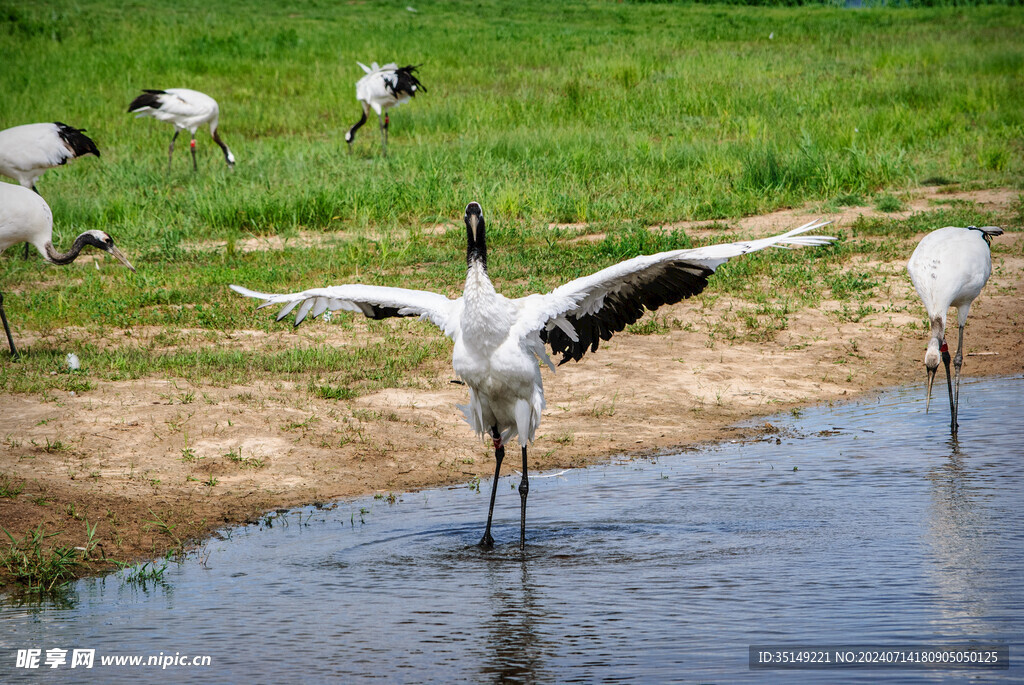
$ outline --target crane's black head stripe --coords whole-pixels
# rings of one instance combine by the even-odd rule
[[[467,231],[467,265],[478,261],[486,268],[487,256],[485,225],[485,221],[482,215],[482,210],[479,204],[471,201],[467,207],[464,219]]]
[[[99,158],[100,153],[95,144],[88,136],[84,135],[86,129],[78,129],[60,122],[54,122],[58,129],[58,134],[64,142],[73,152],[75,157],[79,157],[88,154],[93,154]],[[66,163],[66,159],[62,163]]]

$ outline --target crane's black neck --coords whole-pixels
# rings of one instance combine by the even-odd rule
[[[70,263],[77,259],[84,246],[89,245],[105,251],[108,249],[107,245],[100,239],[91,233],[87,232],[81,234],[76,238],[69,251],[65,253],[61,253],[56,250],[51,242],[47,242],[45,246],[46,256],[48,260],[52,263],[60,265],[65,265]]]
[[[480,265],[486,270],[487,254],[485,232],[485,222],[479,205],[474,202],[467,207],[465,222],[467,230],[467,266]]]
[[[227,145],[222,140],[219,135],[219,130],[215,128],[212,132],[212,137],[222,150],[226,161],[229,166],[233,165],[234,161]]]
[[[361,119],[353,125],[346,134],[346,141],[351,143],[357,130],[365,124],[367,120],[367,110],[364,106]]]

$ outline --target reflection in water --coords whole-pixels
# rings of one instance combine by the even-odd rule
[[[542,682],[551,680],[543,674],[544,656],[543,651],[544,645],[538,634],[538,628],[543,619],[543,603],[537,601],[537,590],[530,576],[527,559],[524,555],[510,570],[501,562],[490,564],[486,573],[487,584],[491,591],[490,603],[494,612],[487,626],[489,654],[485,654],[480,671],[487,679],[496,682]],[[508,573],[517,567],[518,572]]]
[[[963,453],[957,443],[952,441],[948,444],[949,456],[940,462],[927,474],[932,486],[927,539],[933,553],[932,563],[925,568],[940,597],[941,616],[931,620],[935,629],[952,634],[981,634],[986,628],[985,618],[992,613],[987,587],[989,575],[988,562],[993,559],[986,551],[985,531],[994,529],[984,512],[976,507],[974,501],[980,489],[985,490],[983,466],[972,464],[975,460]]]
[[[302,517],[302,524],[235,528],[230,539],[210,541],[205,558],[168,567],[162,585],[143,586],[115,576],[79,582],[69,603],[26,606],[0,601],[0,683],[47,681],[13,668],[16,649],[88,646],[98,654],[210,654],[214,663],[207,670],[166,672],[167,682],[548,682],[669,681],[754,682],[790,680],[747,668],[748,648],[757,644],[912,644],[1004,639],[1016,656],[1024,646],[1024,510],[1019,506],[1024,485],[1024,378],[972,382],[962,397],[959,445],[944,443],[948,428],[936,413],[926,414],[919,387],[885,393],[874,400],[770,418],[781,430],[779,442],[721,446],[674,456],[595,467],[531,483],[531,531],[525,556],[518,552],[519,498],[506,482],[499,484],[494,534],[500,545],[488,554],[476,548],[484,495],[466,487],[423,491],[393,506],[373,499],[342,503],[334,510],[302,509],[281,520]],[[131,668],[59,672],[58,683],[135,683],[139,673]],[[801,683],[876,682],[878,672],[800,672]],[[984,679],[985,673],[900,671],[899,683]],[[994,430],[976,407],[1000,406],[1003,422]],[[1024,660],[1015,660],[1007,679],[1024,682]]]

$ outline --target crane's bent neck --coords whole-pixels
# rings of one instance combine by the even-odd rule
[[[83,233],[77,237],[68,252],[64,253],[58,252],[50,240],[45,243],[43,252],[46,259],[50,262],[59,265],[65,265],[70,263],[77,259],[84,246],[90,244],[103,249],[101,245],[88,233]]]

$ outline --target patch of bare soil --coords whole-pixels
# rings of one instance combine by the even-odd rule
[[[492,476],[493,450],[472,435],[454,404],[466,401],[466,388],[450,383],[451,367],[443,363],[409,380],[409,389],[388,389],[349,402],[324,400],[273,377],[244,387],[192,386],[185,381],[151,378],[128,382],[99,382],[93,391],[59,396],[9,395],[0,398],[0,485],[25,485],[19,495],[0,498],[0,525],[18,537],[40,524],[58,534],[50,544],[83,545],[86,521],[98,524],[99,554],[114,560],[136,559],[177,549],[223,525],[248,520],[269,509],[376,493],[398,492]],[[922,308],[900,262],[867,264],[882,281],[866,311],[853,312],[849,303],[833,301],[788,315],[787,325],[768,343],[743,334],[742,309],[750,305],[721,296],[697,298],[657,312],[660,319],[684,324],[658,335],[618,334],[596,353],[544,375],[548,405],[531,457],[531,470],[579,467],[623,453],[651,453],[713,440],[750,438],[772,428],[749,423],[749,419],[808,404],[840,400],[898,383],[919,383],[924,394]],[[991,281],[972,309],[966,336],[965,376],[1024,372],[1024,257],[996,253]],[[244,330],[213,341],[200,332],[190,345],[337,344],[366,330],[328,333],[314,325],[271,336]],[[775,231],[803,221],[804,210],[743,220],[740,226],[754,233]],[[981,191],[964,197],[1007,209],[1016,199],[1016,191]],[[841,228],[866,209],[829,217]],[[1020,227],[1009,227],[1000,241],[1017,241]],[[947,428],[940,410],[933,423],[937,436]],[[517,459],[506,459],[506,472],[518,469]],[[159,331],[135,331],[136,336],[160,336]]]

